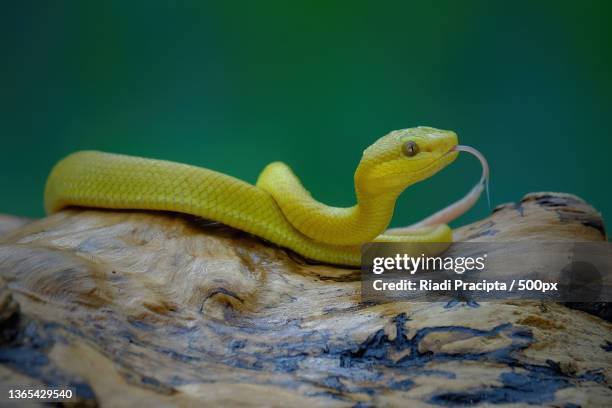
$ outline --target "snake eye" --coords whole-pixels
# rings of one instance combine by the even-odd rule
[[[402,147],[402,151],[406,156],[410,157],[414,156],[419,153],[420,149],[417,143],[413,141],[407,141]]]

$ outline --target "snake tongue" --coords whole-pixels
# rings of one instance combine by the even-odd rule
[[[409,228],[422,227],[432,225],[448,223],[462,215],[470,209],[475,204],[482,193],[486,188],[487,192],[487,198],[490,206],[490,202],[488,193],[489,167],[488,163],[484,155],[474,148],[469,146],[461,145],[457,145],[449,151],[465,152],[473,155],[480,161],[482,168],[482,173],[479,181],[465,196],[439,211],[417,223],[410,226]]]
[[[480,162],[482,167],[482,171],[481,178],[478,184],[484,185],[488,184],[489,178],[489,166],[487,161],[483,154],[474,148],[469,146],[461,145],[457,145],[450,151],[456,151],[465,152],[471,154],[477,158]]]

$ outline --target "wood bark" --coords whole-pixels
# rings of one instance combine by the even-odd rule
[[[448,406],[476,404],[502,406],[539,405],[561,407],[612,406],[612,325],[606,320],[607,304],[582,304],[579,311],[557,303],[505,301],[480,303],[446,302],[398,302],[373,305],[360,302],[359,273],[350,269],[311,264],[294,254],[239,231],[191,217],[169,213],[72,209],[25,224],[7,216],[0,218],[0,378],[0,383],[32,387],[60,383],[76,388],[81,405],[114,407],[155,406]],[[598,241],[606,239],[602,217],[579,197],[558,193],[531,193],[520,202],[499,206],[487,219],[456,229],[456,239],[486,242],[526,240]]]

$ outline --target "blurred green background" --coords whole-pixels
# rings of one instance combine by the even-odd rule
[[[352,175],[364,148],[393,129],[425,125],[456,130],[462,143],[479,148],[489,159],[492,171],[491,196],[493,205],[520,199],[526,192],[547,190],[572,192],[586,199],[607,216],[612,216],[610,173],[612,98],[612,26],[609,22],[612,2],[491,2],[487,1],[405,2],[169,2],[4,2],[0,20],[1,43],[0,180],[0,212],[36,217],[43,216],[42,195],[45,179],[54,162],[77,149],[95,149],[179,161],[211,168],[253,182],[266,163],[279,159],[291,165],[316,198],[333,205],[353,205]],[[393,225],[402,225],[420,218],[464,195],[479,178],[479,164],[467,155],[436,176],[406,191],[399,202]],[[489,212],[485,198],[455,225],[475,220]]]

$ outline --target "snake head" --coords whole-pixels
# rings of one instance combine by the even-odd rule
[[[430,177],[455,160],[458,153],[452,150],[458,143],[457,135],[453,131],[441,130],[429,127],[418,127],[393,131],[379,139],[365,150],[355,175],[355,183],[358,194],[375,195],[392,193],[398,195],[406,188],[415,183]]]

